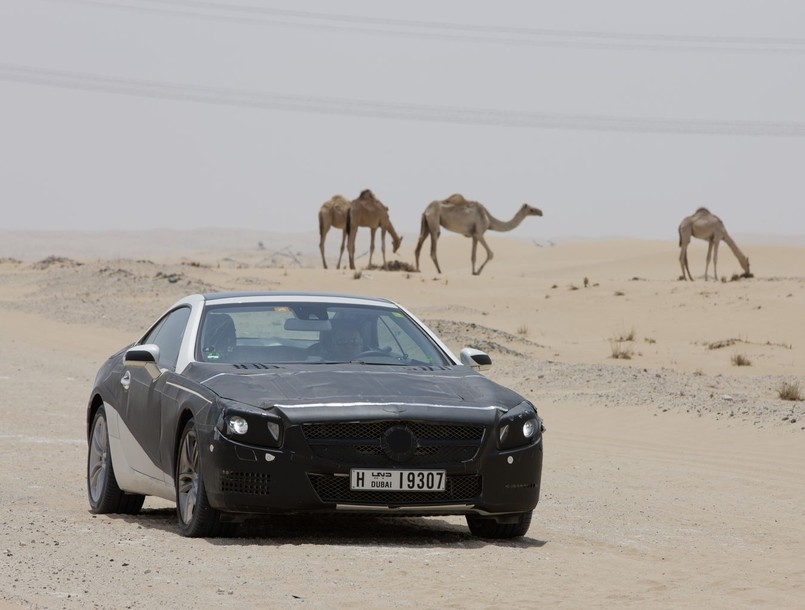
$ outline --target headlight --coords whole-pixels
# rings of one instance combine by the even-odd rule
[[[248,423],[243,417],[236,415],[228,417],[228,423],[227,427],[230,434],[239,435],[245,435],[248,431]]]
[[[526,445],[535,442],[541,432],[541,421],[534,407],[528,402],[524,402],[509,411],[500,418],[498,425],[498,449],[510,449]]]
[[[281,445],[282,435],[282,423],[279,418],[262,410],[239,404],[235,407],[229,407],[224,410],[218,420],[216,427],[222,435],[236,442],[261,447],[277,447]]]

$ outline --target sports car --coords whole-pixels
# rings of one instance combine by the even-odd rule
[[[175,303],[134,343],[115,353],[99,369],[90,395],[86,417],[88,449],[86,478],[91,513],[137,514],[149,494],[175,503],[180,534],[191,537],[233,536],[242,521],[282,513],[348,512],[392,516],[464,515],[471,534],[489,539],[525,536],[540,495],[544,425],[533,402],[481,374],[492,362],[480,349],[463,348],[457,358],[431,330],[404,307],[387,299],[312,293],[240,292],[190,295]]]

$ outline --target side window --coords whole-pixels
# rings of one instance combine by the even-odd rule
[[[160,349],[159,367],[174,370],[177,362],[180,348],[190,314],[190,307],[184,307],[168,313],[146,336],[143,343],[150,343],[158,345]]]

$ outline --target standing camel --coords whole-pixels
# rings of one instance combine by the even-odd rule
[[[692,237],[708,241],[708,247],[705,271],[705,281],[707,281],[710,261],[712,256],[714,272],[714,279],[718,281],[717,270],[718,247],[721,239],[729,246],[744,271],[742,277],[752,277],[748,258],[743,254],[727,232],[723,223],[719,218],[704,207],[699,207],[694,214],[683,219],[679,227],[679,245],[681,250],[679,259],[683,274],[681,279],[694,279],[690,272],[688,264],[687,249]]]
[[[325,254],[325,242],[326,236],[331,227],[342,230],[342,238],[337,266],[339,270],[347,238],[347,219],[351,202],[341,195],[335,195],[329,200],[323,203],[318,213],[320,240],[319,245],[324,268],[328,269]]]
[[[512,219],[506,222],[495,219],[480,202],[466,200],[461,194],[455,194],[446,199],[431,202],[422,214],[420,236],[415,250],[416,268],[419,272],[419,255],[424,242],[429,235],[431,239],[431,257],[439,274],[441,272],[437,257],[437,242],[441,228],[472,238],[472,275],[479,275],[485,266],[493,257],[493,253],[485,241],[484,234],[487,230],[508,231],[515,229],[527,216],[542,216],[542,210],[523,204]],[[486,249],[486,259],[476,271],[476,255],[478,242]]]
[[[386,269],[385,241],[386,231],[392,236],[393,253],[396,253],[400,246],[402,239],[398,235],[390,221],[387,207],[375,197],[371,190],[367,189],[360,193],[359,197],[351,202],[347,222],[349,263],[351,269],[355,270],[354,256],[357,231],[359,227],[369,227],[371,236],[369,264],[371,268],[375,242],[375,233],[379,226],[381,230],[381,248],[383,259],[383,268]]]

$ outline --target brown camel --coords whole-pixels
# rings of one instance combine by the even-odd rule
[[[375,197],[371,190],[367,189],[360,193],[359,197],[351,202],[347,222],[348,243],[347,247],[349,258],[350,269],[355,269],[354,257],[357,231],[359,227],[369,227],[371,236],[369,264],[371,268],[375,242],[375,234],[378,226],[381,230],[381,248],[383,259],[383,268],[386,269],[385,240],[387,231],[392,237],[393,252],[396,253],[400,246],[402,239],[398,235],[390,221],[387,207]]]
[[[341,195],[335,195],[329,200],[323,203],[318,213],[320,238],[320,250],[324,268],[328,269],[325,254],[325,242],[326,236],[331,227],[342,230],[342,238],[337,266],[339,270],[347,239],[347,219],[351,202]]]
[[[708,248],[705,271],[705,280],[707,280],[710,261],[712,256],[714,272],[714,279],[718,281],[717,270],[717,263],[719,242],[723,240],[730,248],[744,271],[742,277],[752,277],[748,258],[743,254],[727,232],[723,223],[719,218],[704,207],[700,207],[694,214],[683,219],[679,227],[679,243],[681,250],[679,259],[683,274],[682,279],[694,279],[690,272],[688,264],[687,250],[691,237],[708,240]]]
[[[510,221],[505,222],[494,218],[480,202],[466,200],[461,194],[455,194],[446,199],[434,201],[429,204],[422,215],[420,236],[415,251],[416,267],[419,271],[419,255],[424,242],[429,235],[431,239],[431,257],[439,274],[441,272],[437,257],[437,241],[440,234],[440,227],[463,235],[472,239],[472,274],[479,275],[485,266],[493,257],[493,253],[483,237],[486,230],[509,231],[514,229],[528,216],[542,216],[542,210],[523,204]],[[487,258],[476,271],[476,255],[478,242],[486,249]]]

